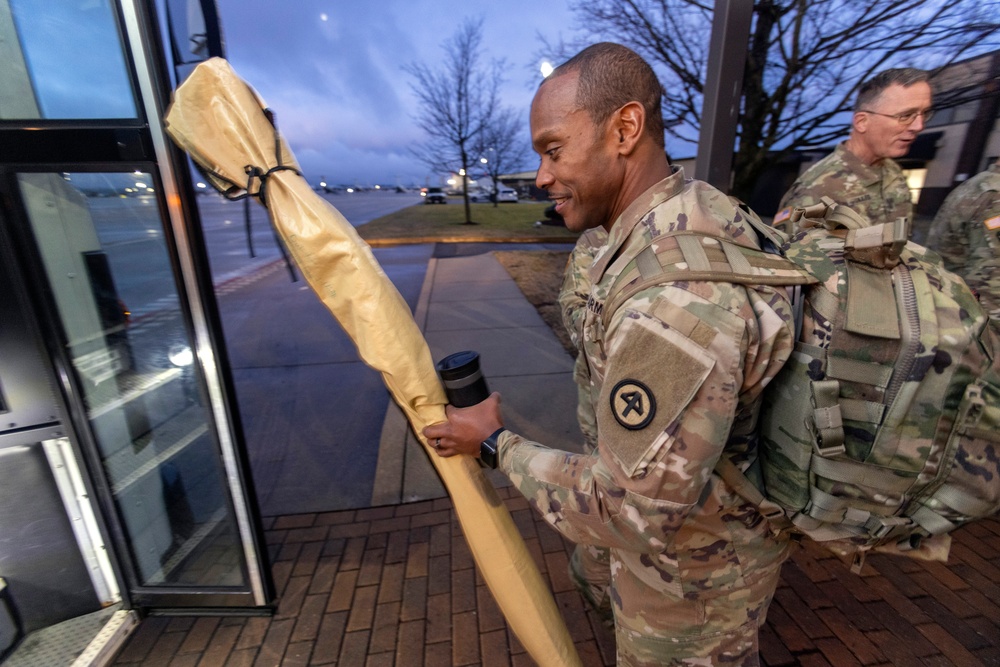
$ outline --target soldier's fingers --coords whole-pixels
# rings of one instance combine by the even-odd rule
[[[422,434],[430,443],[433,446],[435,439],[443,438],[447,436],[449,427],[447,422],[442,422],[440,423],[431,425],[424,428]]]
[[[435,453],[442,458],[448,458],[459,453],[459,451],[446,441],[440,441],[440,444],[432,443]]]

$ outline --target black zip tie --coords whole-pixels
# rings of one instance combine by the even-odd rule
[[[231,201],[238,201],[251,197],[255,197],[267,208],[266,190],[268,181],[271,175],[278,171],[291,171],[302,178],[301,172],[294,167],[282,164],[281,144],[274,113],[271,109],[263,108],[264,115],[272,126],[274,134],[275,157],[278,164],[265,172],[255,165],[247,165],[243,168],[248,177],[247,184],[242,193],[237,194],[239,186],[228,179],[210,170],[206,170],[222,182],[231,183],[232,187],[222,193],[225,198]],[[272,225],[272,231],[276,244],[289,272],[292,282],[298,281],[295,271],[284,243]],[[245,228],[250,256],[254,258],[250,210],[245,208]],[[256,193],[252,192],[254,179],[259,180],[260,184]]]
[[[251,258],[255,258],[256,256],[253,243],[251,229],[251,218],[250,199],[244,199],[244,226],[247,239],[248,250]]]

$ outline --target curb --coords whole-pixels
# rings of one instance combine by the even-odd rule
[[[576,244],[577,236],[569,237],[561,236],[505,237],[491,237],[461,236],[459,237],[411,237],[395,239],[391,238],[373,239],[362,239],[371,247],[386,247],[400,245],[439,243],[495,243],[499,244],[508,243],[559,243]]]
[[[408,456],[427,456],[419,442],[411,432],[411,427],[402,410],[390,396],[386,414],[383,424],[379,442],[375,476],[372,489],[371,506],[395,505],[429,498],[411,499],[404,497],[406,460]],[[433,286],[438,262],[437,258],[430,258],[413,316],[414,321],[425,338],[430,296]],[[445,497],[449,494],[440,481],[440,494],[434,497]]]

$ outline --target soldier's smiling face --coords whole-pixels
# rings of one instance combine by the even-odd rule
[[[908,86],[894,84],[889,86],[869,105],[868,110],[856,112],[854,118],[854,131],[859,140],[861,151],[860,157],[869,164],[887,158],[898,158],[906,155],[912,143],[924,128],[924,120],[922,115],[917,115],[908,123],[904,124],[892,116],[901,114],[927,111],[931,108],[932,95],[930,86],[924,82],[918,82]]]
[[[622,166],[618,159],[618,141],[608,122],[598,125],[577,102],[578,72],[568,72],[546,80],[539,89],[532,103],[530,119],[533,148],[541,156],[535,184],[548,192],[569,230],[578,231],[611,224],[622,181]]]

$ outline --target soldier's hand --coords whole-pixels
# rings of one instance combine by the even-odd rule
[[[449,405],[446,409],[447,421],[426,427],[422,433],[439,456],[446,457],[462,454],[479,457],[480,443],[503,425],[500,409],[501,398],[499,393],[495,392],[482,402],[468,408],[456,408]]]

